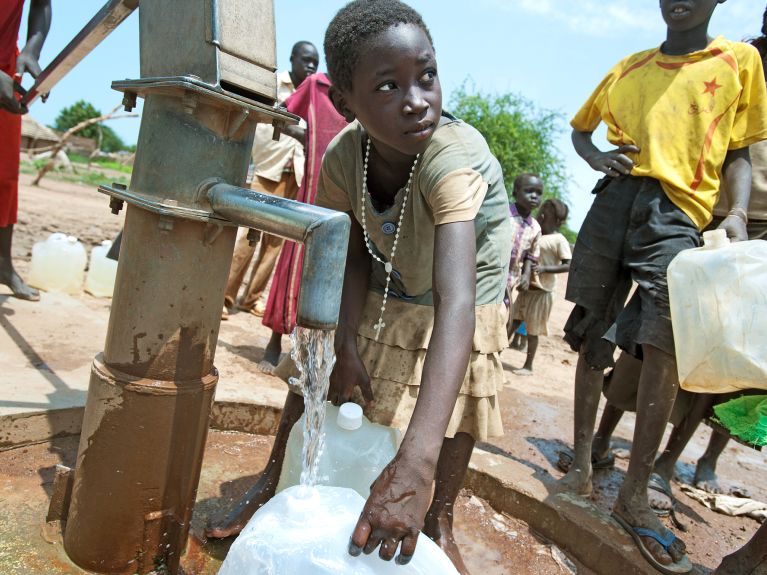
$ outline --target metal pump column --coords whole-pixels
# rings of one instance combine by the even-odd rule
[[[94,360],[64,537],[65,549],[71,559],[85,569],[101,573],[146,574],[161,565],[176,574],[188,534],[217,378],[214,360],[223,297],[238,223],[259,227],[307,244],[300,325],[332,329],[337,321],[349,224],[345,215],[284,200],[272,209],[273,198],[258,196],[243,188],[256,122],[285,123],[296,119],[273,107],[276,91],[273,5],[271,0],[141,0],[139,12],[141,35],[141,80],[114,82],[113,87],[125,93],[126,108],[133,105],[137,96],[146,98],[130,188],[102,186],[99,190],[112,196],[110,204],[115,211],[128,204],[116,282],[104,352]],[[315,238],[322,240],[323,249],[311,248]],[[321,288],[321,297],[306,296]],[[316,252],[319,264],[310,263]]]

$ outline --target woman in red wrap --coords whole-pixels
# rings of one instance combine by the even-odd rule
[[[14,269],[11,258],[13,228],[17,219],[19,161],[20,157],[21,115],[27,112],[26,107],[20,104],[16,86],[25,72],[35,77],[40,73],[39,56],[50,26],[51,16],[51,0],[31,0],[28,24],[28,40],[20,54],[16,48],[24,0],[3,0],[0,4],[0,283],[8,286],[15,297],[35,301],[39,299],[39,293],[24,282]]]
[[[296,199],[305,203],[314,204],[323,156],[330,142],[347,124],[334,108],[328,93],[331,83],[329,77],[322,73],[317,73],[308,77],[285,102],[287,110],[307,120],[307,128],[303,139],[305,147],[305,174]],[[272,329],[272,335],[260,366],[263,371],[270,372],[278,362],[281,351],[281,335],[292,333],[296,320],[296,307],[300,285],[303,257],[303,246],[289,241],[284,243],[274,275],[262,324]]]

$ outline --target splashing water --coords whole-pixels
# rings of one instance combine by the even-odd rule
[[[319,462],[324,446],[324,435],[322,431],[326,410],[326,399],[329,386],[329,378],[335,361],[334,346],[334,331],[310,329],[297,326],[291,335],[292,347],[291,356],[300,373],[300,378],[291,378],[291,384],[299,387],[303,393],[305,409],[302,458],[303,464],[299,485],[314,486],[317,481]]]

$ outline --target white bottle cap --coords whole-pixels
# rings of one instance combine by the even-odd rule
[[[355,403],[349,402],[343,404],[340,406],[337,418],[337,426],[346,430],[355,430],[360,428],[362,424],[362,420],[363,412],[361,407]]]
[[[725,229],[715,229],[709,231],[703,232],[703,239],[704,247],[708,249],[715,249],[723,247],[729,244],[731,242],[727,237]]]

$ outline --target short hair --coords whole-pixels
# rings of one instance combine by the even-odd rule
[[[565,203],[560,200],[556,198],[548,198],[542,205],[540,209],[541,210],[547,205],[551,205],[555,212],[556,216],[558,220],[564,222],[567,218],[569,214],[569,207]]]
[[[761,31],[761,36],[760,36],[749,41],[759,51],[761,58],[765,58],[767,55],[767,9],[766,7],[763,17]]]
[[[312,42],[303,40],[295,43],[292,48],[291,53],[291,57],[297,54],[298,50],[302,47],[305,46],[309,46],[315,50],[316,52],[316,47]]]
[[[542,181],[542,178],[538,174],[532,173],[520,173],[515,179],[513,184],[513,188],[515,191],[524,179],[530,179],[534,178]]]
[[[418,12],[398,0],[354,0],[339,10],[327,28],[324,40],[325,59],[330,77],[338,88],[345,91],[352,90],[352,77],[366,43],[371,39],[392,27],[402,24],[412,24],[422,28],[433,48],[433,41],[429,31]]]

